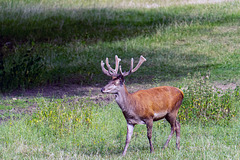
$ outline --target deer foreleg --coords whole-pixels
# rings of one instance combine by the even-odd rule
[[[129,145],[133,132],[134,128],[134,125],[130,124],[127,124],[127,132],[126,141],[123,153],[122,154],[124,157],[126,155],[127,149]]]

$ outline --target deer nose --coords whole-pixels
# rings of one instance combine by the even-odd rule
[[[103,94],[105,90],[105,88],[102,88],[101,91]]]

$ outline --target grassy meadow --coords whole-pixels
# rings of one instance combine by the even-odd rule
[[[0,0],[0,91],[0,154],[0,159],[239,159],[240,155],[240,117],[239,113],[240,99],[239,93],[240,79],[240,4],[237,0],[219,3],[191,4],[189,0],[138,0],[113,0],[96,0],[88,1],[66,0]],[[60,98],[56,96],[45,97],[40,94],[36,96],[12,95],[12,91],[19,90],[27,90],[58,83],[65,84],[76,84],[80,86],[102,86],[110,79],[102,73],[99,62],[109,56],[111,65],[114,59],[114,55],[118,55],[122,60],[123,70],[129,70],[130,58],[134,58],[136,64],[140,55],[144,56],[147,60],[136,73],[126,78],[127,87],[135,86],[136,90],[146,86],[154,87],[161,85],[169,85],[181,88],[186,95],[179,113],[178,119],[181,123],[181,148],[179,152],[175,147],[175,135],[171,140],[167,149],[161,149],[170,132],[170,126],[165,120],[154,123],[153,134],[153,145],[156,153],[150,154],[148,140],[146,134],[146,127],[142,125],[136,126],[126,157],[122,158],[121,153],[125,144],[126,124],[124,117],[116,103],[111,101],[96,101],[92,96],[68,95]],[[219,84],[223,86],[233,85],[228,90],[223,87],[218,88]]]
[[[122,159],[121,154],[124,146],[126,133],[126,123],[124,117],[116,103],[112,103],[100,107],[87,99],[79,99],[79,97],[70,97],[59,100],[42,98],[35,98],[33,103],[38,104],[38,110],[30,116],[25,114],[20,120],[11,119],[0,126],[0,139],[1,143],[0,148],[0,155],[1,159]],[[162,148],[170,132],[170,125],[165,121],[159,121],[154,123],[153,134],[153,144],[156,152],[150,155],[148,140],[146,134],[146,127],[143,125],[136,125],[133,136],[125,159],[210,159],[238,159],[240,155],[239,133],[240,122],[238,118],[233,118],[223,124],[205,124],[195,121],[195,123],[181,122],[181,149],[178,151],[175,146],[176,139],[174,135],[169,145],[164,151]],[[23,103],[28,104],[25,99],[20,99]],[[240,103],[238,102],[236,108]]]
[[[137,8],[117,7],[121,1],[115,1],[115,3],[109,3],[109,7],[105,6],[108,1],[95,1],[95,6],[88,2],[68,1],[30,1],[24,0],[12,1],[2,0],[0,14],[1,29],[0,33],[1,39],[1,52],[2,62],[0,67],[1,71],[1,90],[5,92],[19,89],[29,88],[52,83],[70,81],[82,85],[93,85],[97,83],[105,83],[106,77],[101,72],[100,61],[108,57],[112,59],[116,53],[124,61],[122,66],[128,69],[128,65],[131,57],[135,57],[135,64],[140,55],[145,56],[148,60],[142,68],[137,73],[130,77],[130,83],[146,83],[159,82],[180,81],[190,73],[211,71],[213,80],[236,82],[240,74],[238,61],[239,57],[239,2],[235,2],[219,4],[197,5],[172,5],[167,7],[151,8]],[[144,78],[146,81],[139,81]]]

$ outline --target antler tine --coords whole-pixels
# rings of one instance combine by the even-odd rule
[[[104,62],[102,60],[101,62],[101,66],[103,73],[107,75],[107,76],[111,76],[111,75],[108,70],[106,70],[104,66]]]
[[[106,63],[109,73],[110,71],[113,72],[109,74],[111,74],[115,72],[116,71],[112,68],[111,67],[109,63],[108,58],[106,58]]]
[[[146,60],[141,54],[141,56],[137,65],[133,70],[133,61],[134,61],[132,57],[131,59],[131,63],[130,70],[127,72],[122,72],[121,65],[120,67],[120,71],[121,75],[126,76],[131,75],[129,74],[133,73],[138,70],[138,69],[142,64],[145,60],[146,62]]]
[[[115,55],[115,72],[117,75],[119,67],[119,62],[121,61],[120,57],[119,59],[117,55]]]
[[[122,75],[124,74],[122,71],[121,66],[120,64],[119,68],[121,76]]]
[[[130,70],[128,72],[124,72],[124,74],[121,69],[121,65],[120,67],[120,71],[123,76],[127,76],[131,74],[132,72],[134,59],[132,57],[131,59],[131,63]]]
[[[111,67],[109,63],[108,58],[106,58],[106,65],[108,69],[107,71],[104,67],[104,63],[102,60],[101,63],[103,73],[109,76],[116,77],[117,77],[118,67],[119,69],[119,63],[121,60],[116,54],[115,57],[115,70],[112,68]]]
[[[139,68],[142,64],[142,63],[146,61],[146,60],[141,54],[139,61],[137,65],[132,71],[132,73],[133,73],[139,69]]]

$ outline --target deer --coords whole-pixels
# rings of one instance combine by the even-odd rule
[[[131,58],[131,63],[129,72],[122,72],[121,64],[120,66],[119,63],[121,60],[116,54],[115,59],[115,69],[112,68],[109,63],[108,58],[106,58],[106,63],[107,69],[105,69],[105,63],[101,60],[101,66],[103,73],[112,78],[107,85],[102,88],[101,91],[102,93],[111,94],[115,94],[115,99],[121,110],[126,120],[127,124],[127,132],[125,146],[123,151],[122,156],[125,156],[132,136],[135,125],[140,124],[145,124],[147,129],[147,136],[149,141],[150,149],[150,153],[154,152],[154,150],[151,138],[152,138],[152,132],[153,122],[160,120],[165,118],[170,124],[171,128],[171,131],[166,142],[163,147],[164,150],[167,147],[170,140],[176,131],[176,147],[179,151],[180,147],[180,123],[176,119],[178,112],[183,100],[184,96],[183,91],[177,88],[169,86],[162,86],[149,89],[145,90],[140,90],[133,93],[129,93],[125,85],[124,77],[128,76],[133,73],[137,71],[142,64],[146,59],[141,55],[138,63],[133,70],[133,58]],[[117,71],[120,70],[120,73]]]

